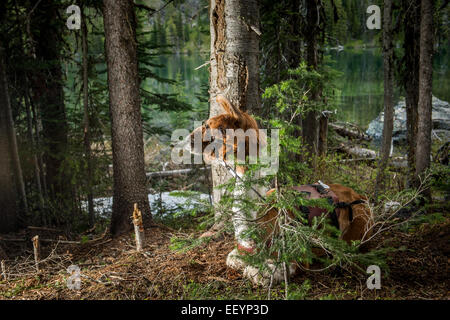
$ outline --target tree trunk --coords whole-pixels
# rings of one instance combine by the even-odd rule
[[[236,107],[254,114],[259,114],[261,105],[259,86],[259,22],[258,0],[210,0],[211,59],[210,76],[210,118],[224,112],[214,99],[219,93],[225,95]],[[231,176],[222,166],[212,165],[213,191],[213,203],[218,204],[224,192],[215,187],[226,182]],[[220,220],[220,212],[216,213],[216,221]]]
[[[5,75],[4,65],[2,61],[3,50],[0,46],[0,100],[0,182],[0,233],[4,233],[16,231],[18,224],[18,213],[15,183],[12,174],[13,171],[11,149],[12,150],[8,129],[10,120],[8,110],[9,100],[9,96]]]
[[[16,187],[20,196],[21,203],[22,207],[21,208],[25,214],[28,212],[28,204],[27,197],[20,159],[19,154],[16,133],[12,114],[11,105],[8,86],[4,57],[4,52],[3,45],[4,44],[0,43],[0,80],[1,84],[2,98],[1,102],[6,113],[6,128],[7,130],[10,148],[10,153],[13,166],[14,177],[16,183]]]
[[[306,0],[306,8],[307,12],[306,15],[307,25],[305,34],[307,47],[306,51],[307,55],[306,59],[308,66],[312,69],[317,69],[319,56],[318,53],[318,43],[317,39],[319,31],[320,15],[317,0]],[[302,131],[303,141],[306,145],[312,165],[315,166],[315,157],[317,156],[319,148],[319,112],[314,110],[306,113],[302,123],[303,127]],[[321,95],[320,90],[315,90],[309,94],[312,101],[319,100]]]
[[[404,50],[405,51],[404,64],[403,81],[405,89],[405,94],[407,125],[408,160],[408,170],[407,185],[410,186],[414,185],[417,135],[418,106],[419,84],[419,66],[420,44],[420,22],[421,18],[420,13],[420,0],[403,0],[402,10],[406,11],[405,20],[405,27]]]
[[[321,156],[326,156],[328,145],[327,147],[328,131],[328,124],[329,118],[328,120],[328,115],[324,113],[322,113],[321,115],[320,113],[319,123],[319,127],[318,148],[318,155]]]
[[[418,126],[416,154],[416,173],[417,177],[421,176],[430,165],[431,145],[432,115],[432,97],[433,49],[434,40],[433,24],[434,4],[434,0],[421,0],[421,12],[420,43],[420,64],[418,118]]]
[[[284,54],[287,60],[289,69],[293,69],[298,67],[301,61],[302,40],[301,33],[301,17],[300,12],[301,0],[291,0],[288,5],[289,11],[289,15],[287,18],[290,24],[290,37],[287,42],[285,52]]]
[[[86,21],[84,12],[84,8],[82,8],[81,15],[82,40],[83,62],[82,68],[83,70],[83,94],[84,116],[84,146],[85,158],[87,166],[87,192],[88,208],[89,224],[92,228],[94,224],[94,217],[93,189],[93,180],[92,157],[91,146],[88,101],[89,103],[88,80],[88,38]]]
[[[393,130],[394,112],[394,95],[393,90],[394,82],[393,84],[394,74],[393,64],[392,17],[392,7],[393,5],[392,0],[384,0],[383,46],[384,66],[384,120],[382,146],[381,145],[380,159],[377,176],[375,190],[375,198],[377,202],[379,190],[383,188],[385,177],[385,172],[391,152]]]
[[[44,166],[43,155],[41,149],[41,138],[39,126],[40,121],[38,118],[38,114],[36,109],[36,105],[34,104],[32,100],[29,95],[29,100],[31,107],[33,119],[33,125],[36,137],[36,147],[38,151],[37,154],[38,161],[40,172],[40,176],[42,191],[45,198],[47,198],[48,197],[46,177],[44,170]]]
[[[103,10],[105,34],[105,42],[108,72],[108,80],[111,120],[114,180],[113,209],[111,224],[111,234],[116,236],[133,229],[130,217],[133,211],[134,203],[141,209],[146,219],[151,220],[151,216],[147,189],[144,162],[143,135],[139,94],[140,82],[138,74],[136,31],[136,20],[133,1],[104,0]]]
[[[68,135],[68,127],[64,102],[63,77],[60,58],[62,47],[61,35],[65,26],[59,15],[59,5],[50,0],[42,0],[36,8],[32,16],[30,36],[32,40],[32,55],[36,54],[36,62],[43,67],[32,74],[32,80],[33,100],[37,102],[42,124],[42,140],[44,148],[44,158],[46,173],[45,179],[48,195],[54,204],[58,206],[55,211],[54,223],[58,224],[66,221],[61,220],[70,217],[72,204],[72,189],[70,175],[68,169],[62,170],[63,164],[67,155]]]
[[[41,169],[39,166],[37,150],[34,137],[33,130],[33,124],[32,109],[30,101],[30,92],[28,74],[27,70],[23,70],[23,72],[20,76],[23,84],[23,93],[24,105],[26,112],[27,128],[27,132],[29,144],[32,151],[32,160],[34,168],[34,178],[36,186],[36,190],[39,201],[39,209],[42,211],[44,209],[45,203],[43,194],[42,190],[41,175]],[[20,48],[25,48],[22,37],[20,37],[19,42]],[[19,15],[19,9],[16,1],[15,5],[16,15]]]
[[[30,101],[29,93],[28,80],[26,74],[24,76],[24,82],[25,86],[24,91],[24,97],[27,119],[27,127],[29,143],[33,150],[32,161],[33,161],[35,180],[38,197],[39,199],[40,209],[43,210],[45,205],[44,197],[42,188],[41,177],[41,169],[39,165],[38,154],[37,146],[34,137],[33,130],[33,126],[32,107]]]

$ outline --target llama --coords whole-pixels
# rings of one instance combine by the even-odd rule
[[[184,149],[194,154],[202,154],[205,162],[214,162],[225,167],[236,179],[236,183],[233,195],[233,199],[241,199],[246,191],[243,185],[243,181],[246,170],[245,160],[249,155],[258,153],[260,147],[264,146],[266,143],[265,135],[260,131],[256,122],[251,116],[235,107],[224,97],[219,95],[216,99],[219,104],[223,107],[225,113],[211,118],[204,122],[203,125],[195,129],[185,140],[185,144]],[[251,212],[250,217],[246,217],[237,204],[232,207],[235,236],[239,249],[249,252],[253,250],[254,244],[250,241],[244,238],[244,234],[249,228],[248,220],[256,219],[257,211]],[[266,193],[267,189],[259,185],[254,185],[249,191],[248,197],[256,199]],[[261,177],[263,172],[255,172],[255,178]],[[196,139],[202,141],[201,146],[195,146]],[[239,134],[247,134],[243,140]],[[244,150],[240,157],[238,154],[239,150]],[[246,144],[238,146],[239,141]]]
[[[252,211],[249,218],[242,211],[238,203],[243,196],[256,199],[263,196],[267,196],[276,190],[270,190],[258,185],[253,185],[248,191],[244,186],[244,175],[248,168],[244,160],[251,155],[252,146],[258,150],[266,145],[266,136],[259,131],[257,123],[249,114],[238,109],[224,97],[220,95],[215,98],[226,112],[206,120],[203,125],[197,128],[185,139],[184,149],[194,154],[203,155],[204,162],[215,162],[225,167],[237,179],[233,194],[232,219],[235,234],[236,246],[228,255],[226,262],[228,267],[242,271],[245,277],[260,285],[267,285],[271,275],[274,282],[281,282],[284,278],[284,271],[268,261],[267,266],[271,273],[264,272],[246,263],[241,259],[243,255],[255,253],[255,243],[244,236],[249,229],[251,221],[257,219],[257,210]],[[349,188],[336,184],[328,186],[321,184],[327,188],[324,194],[330,194],[335,199],[339,199],[340,204],[347,204],[335,210],[336,220],[336,225],[341,231],[341,236],[345,241],[360,240],[369,236],[372,223],[372,214],[366,205],[366,199]],[[261,219],[269,229],[277,227],[273,223],[278,212],[272,208]],[[245,140],[239,139],[235,140],[235,131],[240,130],[244,132],[254,132],[253,136],[245,136]],[[289,274],[293,276],[298,270],[297,265],[294,261],[289,267]],[[243,145],[238,145],[240,141],[245,143],[245,151],[243,159],[238,154]],[[256,172],[255,177],[259,178],[264,174]],[[308,189],[310,194],[316,191]],[[267,234],[271,234],[271,230],[267,230]],[[307,188],[311,186],[301,186]]]

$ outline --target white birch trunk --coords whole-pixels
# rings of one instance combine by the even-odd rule
[[[257,0],[210,0],[211,63],[210,68],[210,118],[224,112],[215,99],[219,93],[228,98],[239,109],[257,113],[261,105],[259,87],[259,62],[258,58],[259,52],[259,9]],[[216,208],[224,192],[216,188],[230,179],[231,175],[227,173],[226,169],[219,165],[213,163],[212,168],[213,192],[213,203]],[[216,227],[221,226],[221,213],[216,209]]]

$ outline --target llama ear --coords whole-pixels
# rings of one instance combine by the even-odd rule
[[[238,119],[239,118],[242,116],[242,112],[237,108],[231,104],[231,103],[228,99],[221,95],[217,95],[216,100],[222,107],[226,112],[228,114]]]

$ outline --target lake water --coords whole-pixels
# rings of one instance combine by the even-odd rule
[[[342,76],[335,82],[340,94],[335,106],[329,106],[332,110],[337,109],[337,118],[342,121],[354,122],[364,128],[375,118],[383,108],[383,60],[379,49],[349,50],[336,51],[331,50],[327,52],[333,60],[332,65],[335,69],[341,72]],[[197,70],[194,70],[209,60],[209,54],[181,55],[172,55],[159,57],[159,62],[163,67],[156,71],[160,76],[171,79],[176,79],[180,81],[180,85],[176,86],[148,81],[147,85],[158,92],[173,93],[180,93],[185,101],[191,103],[195,108],[197,113],[207,114],[208,102],[199,100],[199,96],[208,99],[207,89],[209,74],[209,65],[205,66]],[[440,99],[450,101],[450,71],[448,67],[448,63],[450,56],[448,48],[443,48],[435,55],[433,83],[433,94]],[[396,89],[396,100],[400,99],[402,93]],[[194,111],[192,119],[202,120]]]
[[[379,49],[366,49],[368,50],[352,51],[343,50],[339,52],[335,51],[328,52],[334,61],[331,66],[342,73],[342,77],[336,81],[336,85],[341,93],[337,103],[338,115],[338,119],[355,123],[366,129],[368,125],[383,109],[383,95],[384,91],[383,76],[383,59],[380,53]],[[439,51],[435,56],[434,61],[433,88],[433,94],[441,100],[450,101],[450,71],[448,67],[449,55],[448,48]],[[395,95],[396,102],[401,98],[402,93],[398,86],[396,86]]]

